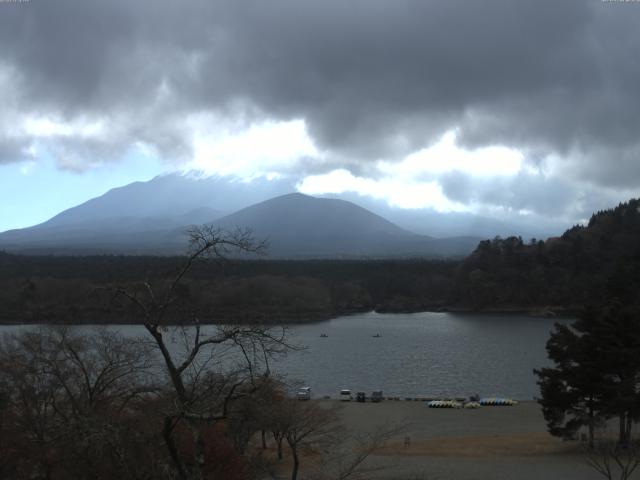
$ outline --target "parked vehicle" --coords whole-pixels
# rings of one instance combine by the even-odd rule
[[[356,396],[356,400],[357,402],[364,403],[366,400],[365,392],[357,392]]]
[[[342,389],[340,392],[340,397],[339,397],[341,401],[351,401],[352,399],[351,391],[348,389]]]
[[[297,395],[297,399],[300,400],[310,400],[311,398],[311,388],[309,387],[303,387],[298,390]]]
[[[383,399],[383,392],[381,391],[373,391],[370,398],[371,402],[373,402],[377,403],[382,401]]]

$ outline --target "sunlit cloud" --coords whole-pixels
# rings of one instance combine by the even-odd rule
[[[453,171],[457,171],[477,177],[512,176],[519,172],[523,165],[523,155],[518,151],[502,146],[492,146],[471,150],[462,149],[456,145],[456,131],[448,131],[433,145],[413,153],[409,155],[399,162],[381,162],[378,167],[381,172],[391,174],[398,177],[412,178],[418,175],[437,175]]]
[[[454,131],[448,131],[436,144],[412,153],[399,161],[380,161],[375,164],[374,176],[370,178],[354,175],[346,169],[337,169],[325,174],[307,176],[297,185],[300,192],[310,194],[337,194],[351,192],[386,201],[389,205],[407,209],[431,208],[441,212],[454,212],[471,211],[479,207],[472,202],[460,202],[448,197],[443,188],[442,178],[453,171],[482,182],[487,180],[514,177],[525,168],[522,153],[499,145],[472,150],[466,150],[456,145],[456,135]]]
[[[277,178],[281,172],[294,166],[301,158],[321,155],[308,134],[304,120],[295,120],[283,122],[268,121],[251,125],[245,128],[239,127],[233,128],[220,124],[213,118],[196,117],[191,120],[191,127],[194,132],[191,145],[193,152],[191,161],[186,164],[185,169],[197,170],[206,174],[231,175],[246,178],[261,176]]]
[[[355,176],[342,168],[325,174],[308,176],[298,183],[297,188],[300,192],[311,195],[332,194],[339,194],[347,192],[353,192],[370,197],[387,201],[389,205],[404,208],[432,208],[440,212],[461,211],[467,211],[468,207],[462,204],[450,201],[443,193],[441,187],[436,181],[424,182],[407,182],[394,178],[371,179]]]
[[[92,120],[85,118],[78,118],[71,121],[66,121],[46,116],[26,116],[22,122],[22,134],[36,139],[40,138],[59,137],[84,138],[99,138],[104,136],[106,132],[106,126],[103,119]]]

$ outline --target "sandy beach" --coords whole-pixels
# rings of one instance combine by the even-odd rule
[[[475,410],[431,409],[422,401],[385,401],[381,403],[344,403],[341,414],[346,427],[352,432],[366,432],[390,422],[401,422],[406,425],[405,432],[390,440],[387,447],[368,459],[368,466],[381,466],[386,468],[369,478],[390,479],[430,479],[448,480],[515,479],[526,480],[549,479],[585,480],[603,478],[585,464],[580,444],[576,442],[566,442],[548,435],[538,403],[524,402],[508,407],[483,407]]]

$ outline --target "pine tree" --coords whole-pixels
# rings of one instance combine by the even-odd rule
[[[640,416],[640,326],[637,310],[614,303],[597,309],[587,309],[581,317],[570,326],[556,324],[555,330],[547,343],[547,352],[555,367],[535,370],[541,391],[540,402],[550,434],[570,439],[583,427],[587,427],[589,432],[589,444],[593,445],[594,428],[611,417],[618,417],[620,422],[619,443],[629,444],[632,423]]]

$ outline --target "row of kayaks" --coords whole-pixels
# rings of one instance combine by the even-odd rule
[[[456,409],[465,408],[479,408],[480,406],[479,402],[470,402],[464,403],[453,400],[435,400],[427,402],[428,408],[452,408]]]
[[[479,408],[482,406],[513,406],[518,402],[510,398],[492,397],[489,398],[483,398],[478,401],[461,402],[454,400],[436,400],[428,401],[427,404],[429,408],[451,408],[458,409],[462,408],[469,409],[474,409]]]
[[[371,336],[374,338],[381,338],[382,336],[381,334],[377,333]],[[324,333],[321,333],[320,336],[322,338],[328,338],[328,335]]]
[[[514,406],[518,402],[510,398],[494,397],[490,397],[488,398],[484,398],[480,399],[479,403],[483,406]]]

